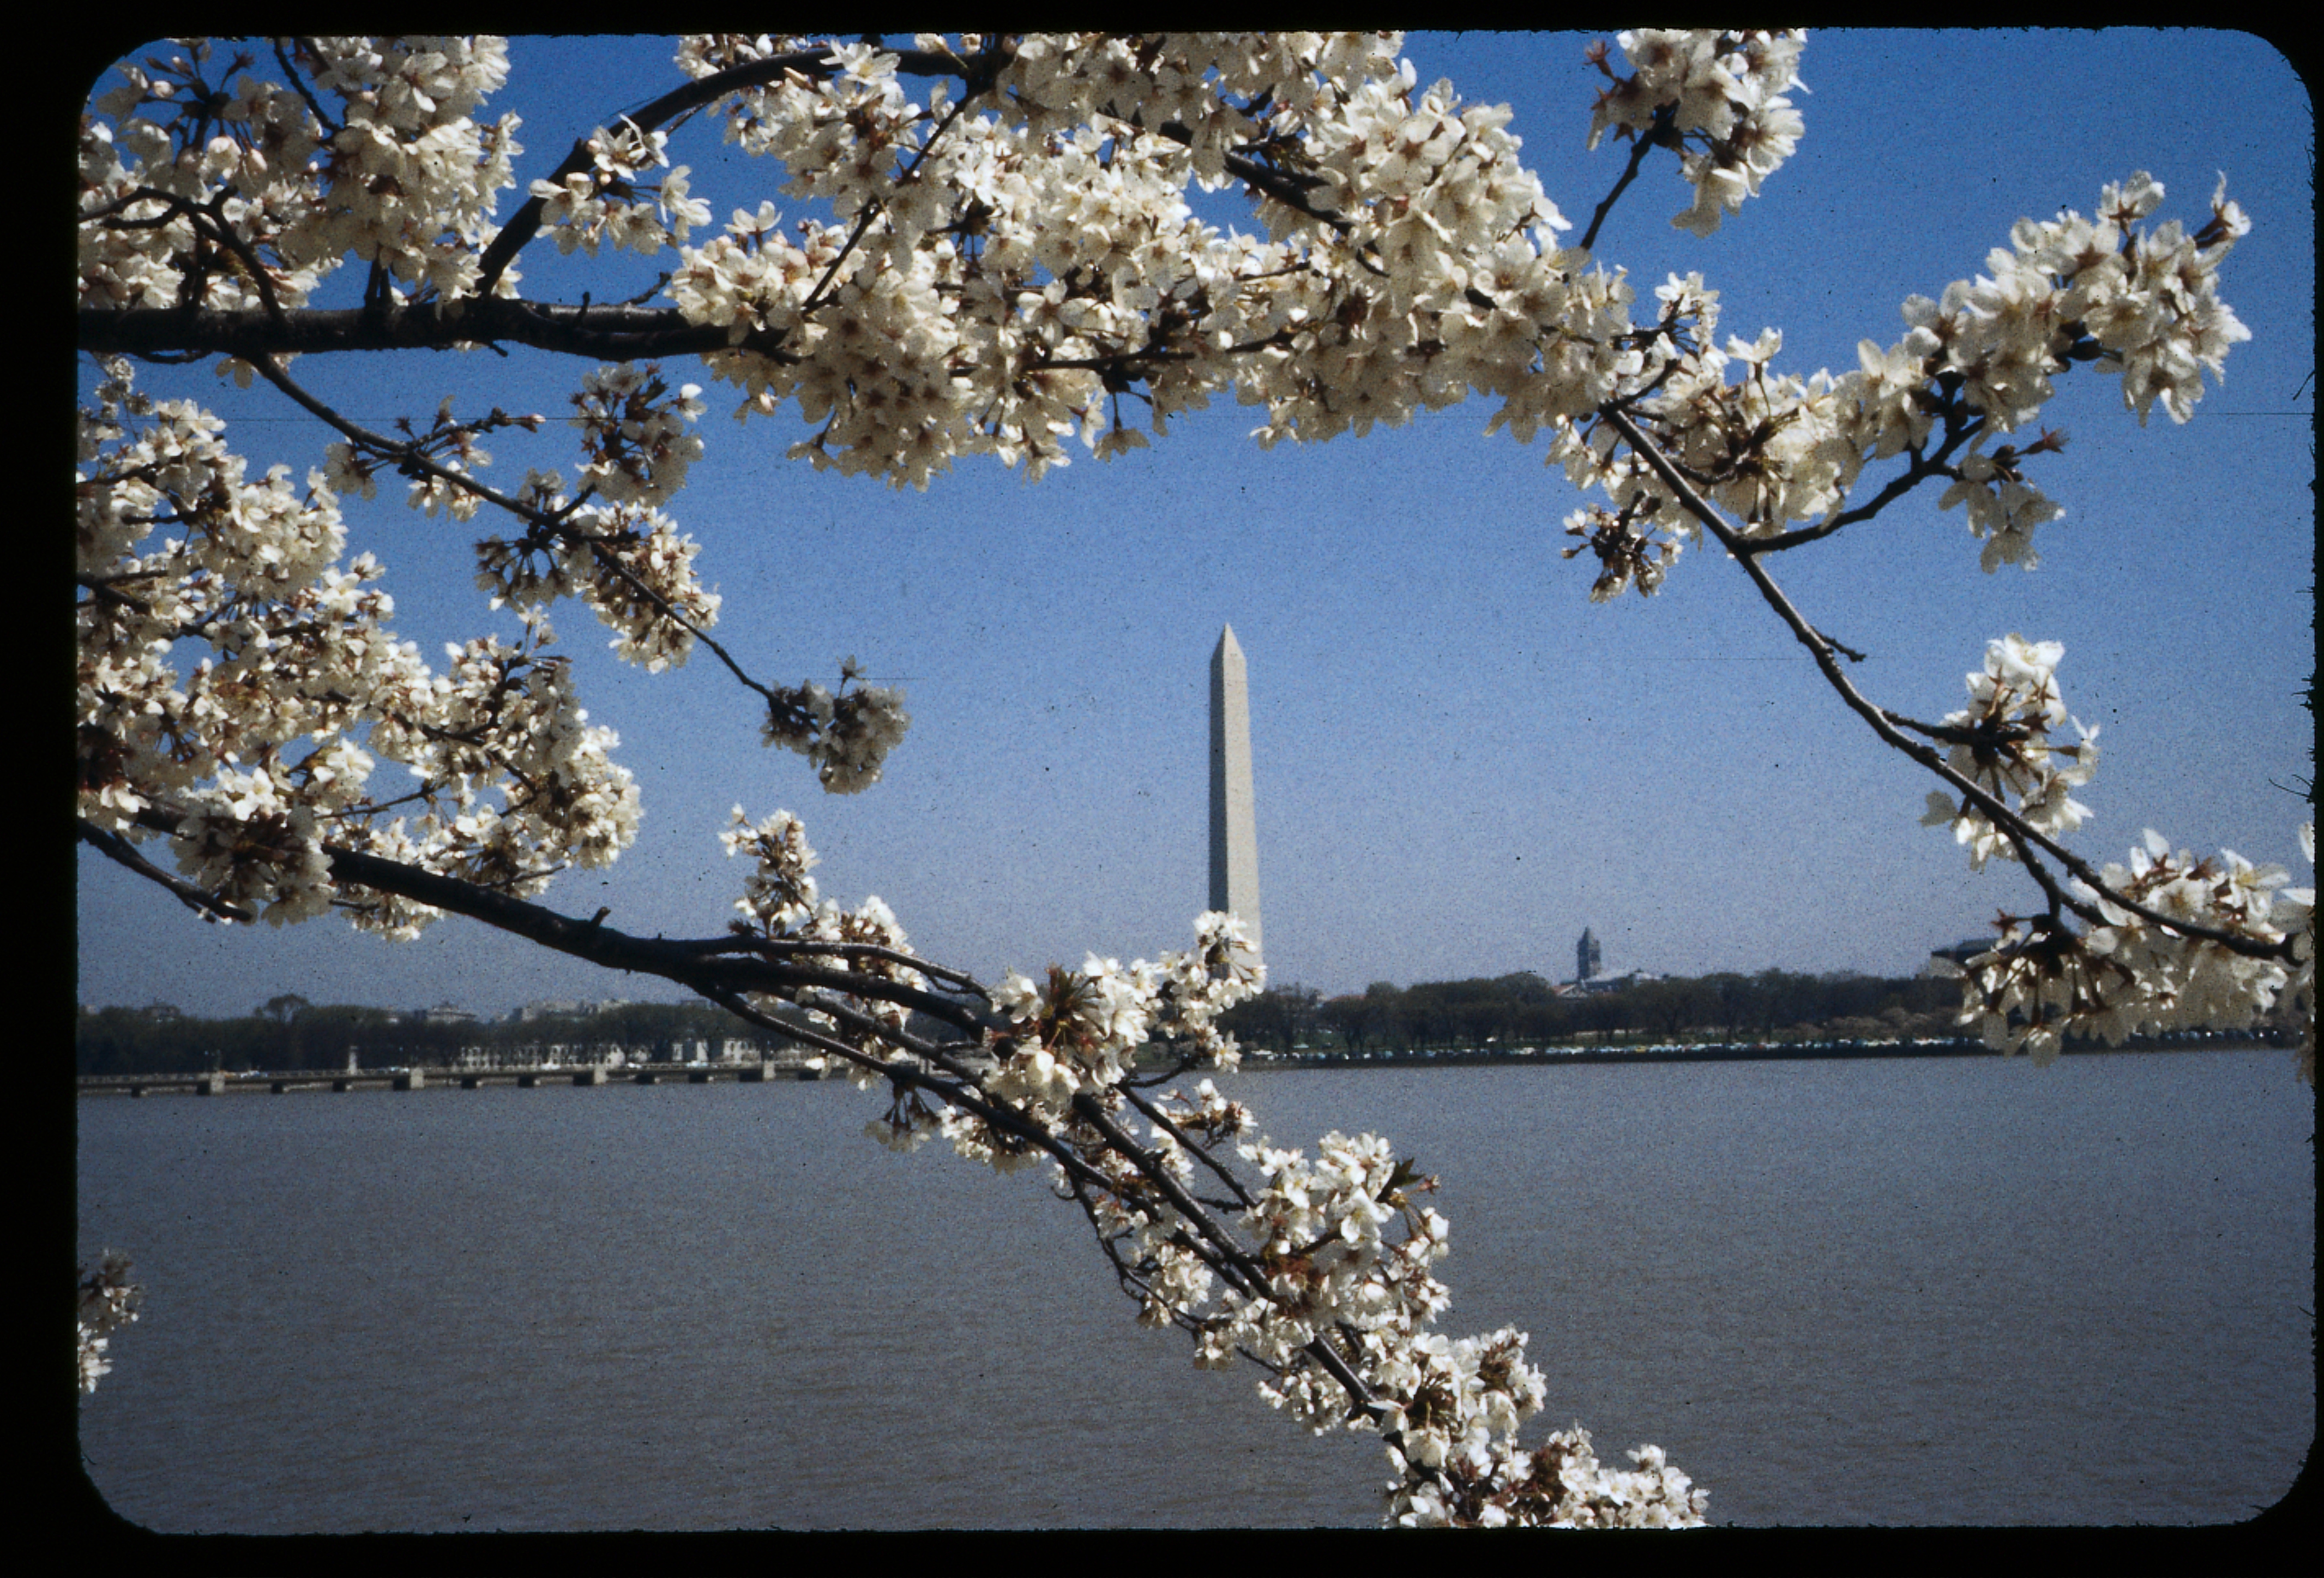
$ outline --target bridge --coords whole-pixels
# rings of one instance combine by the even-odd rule
[[[419,1090],[435,1086],[476,1089],[491,1084],[531,1088],[546,1084],[577,1085],[737,1083],[766,1083],[783,1079],[814,1081],[826,1077],[826,1070],[795,1057],[743,1062],[558,1065],[466,1068],[419,1067],[338,1071],[318,1070],[77,1076],[77,1090],[82,1095],[182,1094],[217,1095],[256,1090],[281,1095],[293,1091]]]

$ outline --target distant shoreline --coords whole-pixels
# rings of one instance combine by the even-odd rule
[[[811,1080],[835,1076],[832,1070],[806,1067],[795,1057],[770,1060],[692,1062],[641,1060],[617,1065],[576,1063],[474,1066],[424,1064],[347,1069],[77,1074],[76,1087],[84,1094],[216,1087],[217,1091],[373,1087],[405,1081],[424,1088],[523,1083],[654,1084],[669,1082]],[[1336,1068],[1417,1068],[1492,1066],[1509,1066],[1755,1061],[1819,1061],[2001,1056],[1979,1040],[1921,1038],[1894,1041],[1757,1042],[1498,1048],[1452,1048],[1351,1053],[1342,1050],[1297,1051],[1286,1055],[1245,1048],[1240,1066],[1245,1072]],[[2290,1038],[2200,1031],[2128,1039],[2122,1046],[2068,1045],[2065,1056],[2293,1049]]]
[[[1976,1039],[1944,1038],[1882,1042],[1711,1043],[1499,1049],[1469,1048],[1352,1054],[1342,1051],[1303,1051],[1284,1055],[1246,1051],[1240,1066],[1246,1071],[1318,1068],[1489,1066],[1539,1066],[1584,1064],[1836,1060],[1926,1057],[2001,1057],[1996,1049]],[[2118,1046],[2072,1044],[2063,1048],[2063,1056],[2243,1050],[2292,1050],[2291,1042],[2247,1033],[2190,1032],[2173,1036],[2134,1038]]]

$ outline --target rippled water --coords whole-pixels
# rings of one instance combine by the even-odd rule
[[[935,1148],[897,1158],[861,1137],[875,1100],[840,1084],[84,1099],[79,1104],[81,1243],[133,1254],[144,1314],[113,1340],[116,1369],[81,1410],[87,1470],[116,1510],[154,1529],[255,1531],[1365,1524],[1377,1518],[1385,1463],[1376,1439],[1297,1432],[1256,1400],[1250,1377],[1194,1370],[1183,1336],[1139,1329],[1074,1213],[1030,1174],[999,1179]],[[1452,1221],[1451,1334],[1522,1325],[1549,1380],[1551,1422],[1587,1424],[1602,1455],[1651,1439],[1711,1490],[1713,1521],[1743,1523],[2182,1523],[2238,1520],[2282,1496],[2314,1436],[2312,1097],[2281,1051],[2071,1057],[2045,1071],[1997,1059],[1325,1071],[1243,1075],[1235,1084],[1277,1143],[1308,1143],[1329,1128],[1384,1131],[1443,1180],[1438,1205]]]

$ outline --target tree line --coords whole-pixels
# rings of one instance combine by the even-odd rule
[[[1557,987],[1535,972],[1413,984],[1401,990],[1390,982],[1374,982],[1362,993],[1329,997],[1299,983],[1268,989],[1228,1012],[1222,1022],[1245,1046],[1284,1054],[1300,1047],[1354,1054],[1549,1045],[1577,1040],[1632,1039],[1717,1042],[1977,1038],[1977,1026],[1960,1023],[1960,984],[1940,976],[1883,977],[1848,972],[1814,974],[1769,968],[1751,974],[1726,971],[1698,977],[1639,978],[1581,992]],[[2257,1038],[2288,1043],[2300,1036],[2297,1004],[2283,1004],[2253,1028]],[[2071,1036],[2070,1044],[2094,1044],[2098,1038]]]
[[[1267,990],[1225,1014],[1222,1023],[1244,1046],[1283,1054],[1303,1047],[1359,1054],[1646,1038],[1711,1041],[1960,1038],[1958,984],[1934,976],[1884,977],[1844,972],[1816,974],[1774,969],[1637,980],[1584,992],[1563,992],[1534,971],[1400,987],[1382,980],[1360,993],[1330,997],[1297,983]],[[447,1066],[472,1049],[505,1057],[529,1047],[579,1062],[619,1049],[632,1060],[683,1061],[698,1042],[715,1048],[735,1028],[724,1010],[702,1003],[639,1002],[502,1020],[452,1020],[367,1006],[316,1003],[285,993],[239,1017],[189,1017],[171,1006],[82,1008],[76,1026],[76,1072],[83,1075],[345,1068],[351,1055],[361,1067]],[[751,1044],[763,1050],[779,1049],[783,1038],[771,1034]]]
[[[1847,973],[1812,974],[1771,968],[1754,974],[1727,972],[1701,976],[1646,979],[1582,993],[1564,993],[1536,972],[1397,986],[1376,981],[1361,993],[1327,998],[1298,983],[1269,990],[1230,1012],[1225,1023],[1245,1044],[1285,1053],[1300,1045],[1360,1052],[1555,1043],[1580,1038],[1637,1035],[1729,1041],[1822,1035],[1861,1038],[1954,1036],[1960,1001],[1959,983],[1931,977],[1881,977]]]

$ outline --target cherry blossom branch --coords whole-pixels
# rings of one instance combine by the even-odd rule
[[[1084,1091],[1072,1098],[1074,1114],[1103,1137],[1108,1145],[1132,1163],[1165,1197],[1182,1218],[1194,1224],[1207,1239],[1231,1250],[1231,1262],[1250,1288],[1264,1287],[1266,1278],[1256,1259],[1236,1243],[1231,1233],[1213,1218],[1210,1211],[1192,1195],[1149,1149],[1138,1144],[1092,1093]]]
[[[1065,1172],[1069,1196],[1081,1204],[1126,1288],[1151,1286],[1122,1261],[1098,1214],[1102,1197],[1119,1195],[1120,1184],[1084,1157],[1077,1144],[1005,1103],[983,1096],[973,1073],[937,1047],[821,993],[791,1001],[833,1018],[860,1036],[897,1047],[954,1076],[951,1082],[935,1078],[921,1066],[874,1059],[842,1040],[808,1029],[762,1020],[730,991],[697,985],[696,989],[738,1012],[905,1086],[927,1086],[945,1100],[1051,1155]],[[1247,1297],[1277,1302],[1263,1266],[1176,1177],[1161,1157],[1130,1138],[1095,1094],[1084,1090],[1069,1104],[1075,1122],[1093,1131],[1104,1149],[1128,1164],[1191,1230],[1173,1238]],[[1383,1411],[1365,1380],[1331,1342],[1318,1335],[1302,1349],[1345,1390],[1351,1412],[1379,1417]],[[1189,1150],[1212,1159],[1172,1123],[1168,1130]],[[1174,1308],[1172,1322],[1197,1331],[1204,1324]],[[1238,1181],[1219,1169],[1243,1204],[1250,1198]],[[1159,1117],[1142,1098],[1132,1097],[1142,1111]]]
[[[88,224],[108,219],[138,203],[150,201],[163,204],[161,213],[143,218],[118,220],[112,227],[121,229],[162,229],[183,217],[199,239],[229,254],[259,293],[264,316],[279,320],[282,313],[272,274],[251,246],[221,216],[229,194],[220,190],[206,204],[198,204],[184,197],[141,184],[118,198],[78,215],[78,224]],[[180,282],[181,305],[192,308],[213,272],[199,257]]]
[[[888,1042],[927,1062],[945,1066],[953,1078],[938,1079],[920,1067],[874,1058],[839,1038],[761,1013],[733,989],[719,985],[696,988],[740,1017],[831,1054],[903,1085],[922,1087],[1049,1155],[1065,1172],[1102,1244],[1108,1241],[1090,1190],[1115,1195],[1120,1185],[1084,1157],[1074,1143],[1008,1104],[991,1100],[979,1090],[973,1075],[927,1042],[825,997],[793,1000],[845,1023],[860,1034]],[[1172,1197],[1172,1204],[1200,1232],[1186,1246],[1247,1295],[1264,1296],[1267,1278],[1255,1259],[1205,1209],[1180,1188],[1158,1158],[1130,1138],[1086,1093],[1074,1102],[1074,1117],[1102,1136],[1107,1148],[1121,1157],[1152,1186]],[[1351,1398],[1368,1395],[1360,1380],[1350,1375]]]
[[[773,84],[793,71],[811,78],[835,75],[838,62],[831,45],[811,50],[791,51],[739,64],[683,84],[622,118],[646,134],[655,131],[737,91]],[[547,200],[536,195],[521,205],[482,255],[477,295],[489,298],[504,271],[540,230]],[[916,75],[959,76],[968,88],[962,103],[980,90],[974,85],[981,77],[986,87],[1007,58],[1007,41],[997,39],[973,67],[948,51],[883,51],[897,57],[898,69]],[[586,138],[580,139],[548,179],[552,185],[561,185],[567,176],[592,169],[595,157]]]
[[[1234,1193],[1237,1205],[1247,1207],[1252,1204],[1252,1198],[1240,1180],[1212,1154],[1209,1146],[1190,1136],[1155,1102],[1125,1084],[1121,1088],[1124,1096],[1141,1114],[1166,1132],[1191,1157],[1207,1166],[1223,1184]]]
[[[866,204],[854,226],[798,309],[800,318],[805,320],[822,306],[839,271],[884,208],[877,198]],[[981,90],[972,84],[968,92],[952,105],[940,124],[921,143],[907,169],[896,177],[894,184],[899,187],[913,183],[934,148]],[[984,78],[985,89],[990,88],[990,75]]]
[[[1888,713],[1864,698],[1838,664],[1835,646],[1802,616],[1756,556],[1747,552],[1749,540],[1735,531],[1625,412],[1611,405],[1600,411],[1690,514],[1702,523],[1742,567],[1764,599],[1807,650],[1829,684],[1881,741],[1932,772],[1986,816],[2020,848],[2039,847],[2103,900],[2171,932],[2212,942],[2248,957],[2292,959],[2295,938],[2269,945],[2239,934],[2158,912],[2110,887],[2094,868],[2018,817],[2000,799],[1950,767],[1933,749],[1903,734]],[[2067,895],[2037,867],[2027,868],[2052,898],[2088,916],[2087,906]]]
[[[78,837],[133,872],[160,885],[190,909],[207,918],[250,923],[256,918],[250,912],[154,866],[116,833],[97,826],[84,817],[77,819]]]
[[[991,993],[967,973],[938,966],[915,955],[877,944],[762,937],[746,930],[744,922],[735,921],[738,936],[729,939],[705,939],[701,945],[705,953],[748,950],[773,958],[793,955],[834,955],[844,958],[866,958],[905,966],[954,983],[961,990],[989,1001]]]
[[[1934,454],[1924,453],[1923,445],[1908,448],[1906,470],[1891,478],[1872,498],[1858,505],[1837,510],[1823,521],[1811,526],[1744,540],[1744,552],[1755,555],[1782,551],[1829,536],[1848,526],[1868,519],[1931,478],[1959,478],[1959,471],[1947,463],[1963,446],[1971,443],[1987,429],[1987,418],[1971,411],[1960,396],[1958,375],[1947,375],[1940,381],[1949,384],[1942,410],[1947,429]]]
[[[287,78],[323,130],[327,140],[337,135],[343,128],[324,109],[303,76],[299,70],[281,39],[272,40],[272,51]],[[318,53],[310,39],[302,37],[297,40],[298,46],[311,58]]]
[[[877,1059],[835,1036],[764,1013],[752,1005],[740,991],[721,983],[696,987],[704,995],[744,1020],[822,1051],[905,1087],[923,1087],[1049,1156],[1075,1184],[1111,1193],[1114,1183],[1093,1166],[1069,1143],[1011,1107],[986,1099],[964,1072],[950,1079],[939,1078],[911,1064]],[[902,1031],[825,998],[800,1005],[853,1023],[859,1032],[890,1042],[932,1061],[942,1056],[934,1048]]]
[[[324,850],[335,881],[392,895],[447,913],[457,914],[604,968],[658,976],[699,991],[789,992],[820,987],[891,1002],[959,1023],[965,1011],[956,1001],[883,976],[730,955],[733,937],[678,940],[633,937],[595,920],[581,921],[507,893],[365,852],[327,844]],[[155,807],[139,817],[140,824],[164,832],[175,831],[182,815]],[[149,867],[143,873],[176,891],[175,880]]]
[[[574,529],[562,515],[530,506],[479,481],[472,474],[442,465],[427,455],[418,440],[400,442],[362,428],[300,386],[272,357],[254,357],[252,365],[294,401],[359,444],[393,460],[398,466],[447,483],[572,546],[586,549],[597,565],[655,608],[660,616],[681,628],[717,657],[741,684],[760,695],[772,708],[788,705],[791,698],[751,676],[733,655],[700,625],[674,608],[662,595],[636,577],[599,537]]]
[[[1261,162],[1253,151],[1237,150],[1223,154],[1224,167],[1259,194],[1344,235],[1353,222],[1338,211],[1314,207],[1305,194],[1326,182],[1321,178]],[[1169,120],[1154,128],[1158,134],[1189,148],[1194,144],[1194,130],[1178,122]]]

